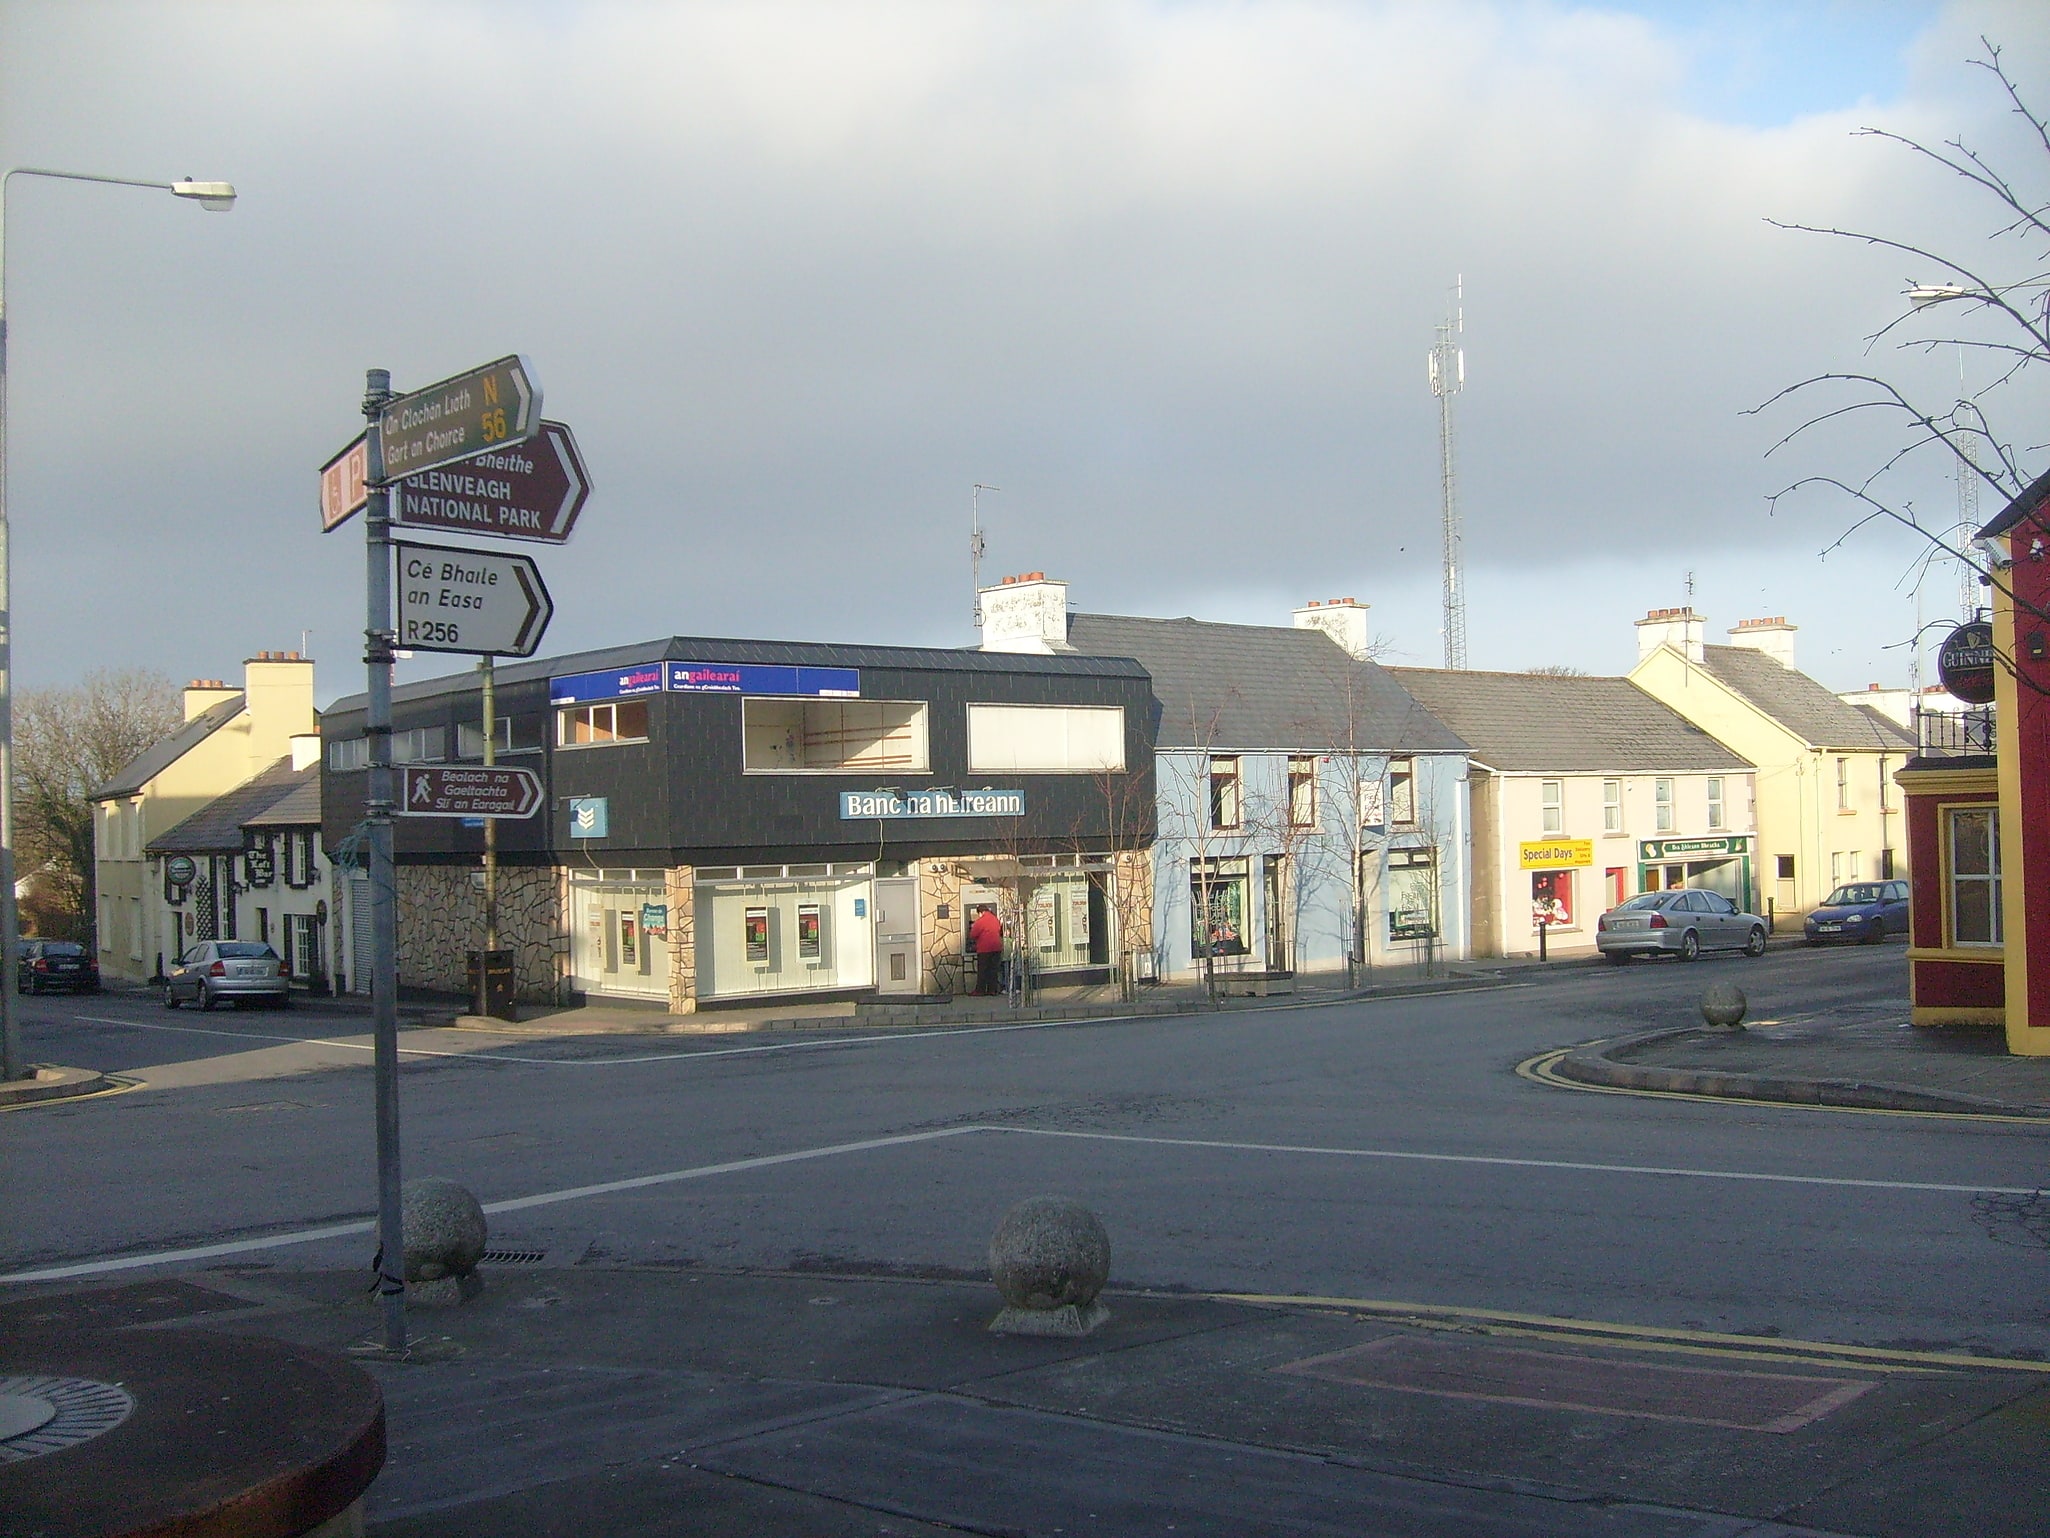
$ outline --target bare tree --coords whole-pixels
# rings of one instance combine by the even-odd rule
[[[14,743],[20,871],[44,871],[52,889],[68,897],[54,916],[76,938],[91,937],[95,910],[93,794],[145,749],[181,724],[180,697],[169,678],[146,669],[96,670],[74,688],[24,691],[14,705]]]
[[[1911,353],[1957,352],[1991,362],[1991,381],[1948,400],[1931,399],[1924,387],[1900,384],[1878,372],[1824,372],[1799,381],[1752,409],[1758,413],[1799,401],[1810,413],[1767,452],[1775,453],[1828,427],[1877,415],[1898,423],[1903,436],[1868,472],[1857,477],[1822,473],[1803,476],[1774,495],[1773,502],[1816,488],[1850,499],[1855,519],[1823,552],[1825,556],[1870,524],[1893,524],[1917,535],[1921,545],[1912,574],[1946,558],[1960,562],[2006,594],[2009,590],[2002,568],[1973,546],[1969,528],[1920,513],[1899,491],[1906,471],[1936,454],[1944,465],[2009,501],[2033,480],[2024,462],[2040,461],[2046,447],[2041,438],[2017,440],[1998,420],[2007,407],[2028,414],[2014,387],[2026,373],[2050,359],[2050,118],[2029,103],[1996,44],[1982,37],[1983,55],[1966,61],[1985,75],[2023,130],[2019,165],[2006,165],[1957,137],[1934,146],[1885,129],[1860,129],[1961,180],[1990,204],[1990,232],[1976,257],[1861,230],[1788,223],[1783,228],[1835,237],[1915,259],[1904,311],[1866,340],[1868,354],[1883,344]],[[1992,322],[1978,333],[1961,328],[1968,317]],[[2050,620],[2024,600],[2019,607]]]
[[[1191,940],[1200,960],[1206,992],[1213,1002],[1217,997],[1216,958],[1220,946],[1228,942],[1218,933],[1216,910],[1222,885],[1213,851],[1222,846],[1244,848],[1245,812],[1243,779],[1226,776],[1224,760],[1242,777],[1243,758],[1215,752],[1226,702],[1236,696],[1233,690],[1207,709],[1192,697],[1176,713],[1186,710],[1188,733],[1186,746],[1156,749],[1155,764],[1160,786],[1160,845],[1176,839],[1186,847],[1190,876]]]

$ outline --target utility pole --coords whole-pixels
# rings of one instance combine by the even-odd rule
[[[1450,670],[1466,668],[1466,631],[1463,583],[1463,534],[1457,498],[1453,398],[1464,384],[1464,356],[1459,340],[1463,333],[1463,275],[1455,283],[1453,310],[1437,328],[1437,340],[1429,354],[1430,389],[1439,402],[1441,454],[1442,592],[1443,665]]]
[[[497,817],[485,817],[484,823],[483,877],[484,881],[484,941],[486,977],[491,965],[490,956],[499,949],[497,869]],[[483,764],[487,767],[495,765],[495,657],[487,655],[480,660],[479,667],[482,677]],[[486,997],[472,1002],[479,1005],[489,1002],[488,983],[482,991]]]
[[[980,569],[985,550],[985,541],[979,518],[979,495],[982,490],[1000,492],[1001,488],[983,483],[974,483],[971,495],[971,578],[974,595],[972,621],[978,636],[984,620],[980,597],[981,586]]]

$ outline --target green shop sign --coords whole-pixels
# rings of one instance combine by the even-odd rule
[[[1640,859],[1648,862],[1683,857],[1713,856],[1718,855],[1734,857],[1748,853],[1749,836],[1725,836],[1708,838],[1649,840],[1640,841]]]

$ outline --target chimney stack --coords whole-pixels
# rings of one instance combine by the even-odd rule
[[[1644,619],[1637,621],[1639,660],[1646,658],[1663,646],[1671,646],[1694,664],[1704,662],[1704,634],[1705,618],[1690,607],[1652,609]]]
[[[1356,659],[1367,659],[1371,648],[1367,617],[1370,606],[1361,603],[1351,596],[1320,601],[1312,600],[1293,612],[1293,628],[1319,630]]]
[[[1071,651],[1067,636],[1067,585],[1063,581],[1048,579],[1042,570],[1004,578],[997,586],[980,589],[979,597],[983,619],[981,649],[988,652],[1048,654]]]
[[[1765,653],[1791,670],[1795,667],[1794,650],[1794,636],[1798,628],[1788,623],[1783,615],[1741,621],[1728,632],[1729,644]]]

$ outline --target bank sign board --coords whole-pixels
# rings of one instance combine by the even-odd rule
[[[840,815],[843,820],[909,819],[965,817],[1022,817],[1025,811],[1023,791],[990,789],[959,791],[937,789],[908,791],[842,791],[840,798]]]
[[[659,692],[724,693],[760,696],[860,698],[861,686],[859,669],[748,664],[681,662],[652,662],[615,670],[557,677],[550,682],[551,703],[561,705],[601,701]]]
[[[1593,840],[1552,840],[1522,841],[1519,846],[1521,869],[1527,871],[1555,870],[1589,867],[1593,865]]]

